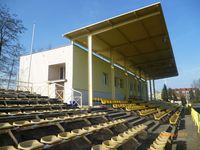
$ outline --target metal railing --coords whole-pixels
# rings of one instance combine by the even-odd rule
[[[74,89],[66,89],[63,85],[52,82],[41,82],[35,83],[20,81],[12,80],[14,81],[10,82],[10,86],[9,89],[19,90],[26,91],[30,91],[30,93],[35,93],[40,94],[44,96],[47,96],[51,98],[57,98],[62,101],[64,102],[64,100],[68,101],[69,102],[73,105],[77,105],[81,107],[82,107],[82,92],[79,91]],[[8,89],[7,84],[8,83],[0,82],[0,88]]]
[[[80,107],[82,107],[82,92],[78,91],[74,89],[67,89],[68,92],[67,92],[69,96],[66,98],[66,101],[70,102],[72,105],[76,105]]]
[[[191,108],[191,113],[192,119],[197,127],[198,129],[197,128],[199,134],[200,132],[200,114],[193,108]]]
[[[8,83],[7,79],[2,79],[1,77],[0,82],[0,88],[7,89],[20,90],[24,91],[28,91],[32,92],[32,89],[33,85],[34,84],[30,83],[24,81],[10,80],[8,85],[7,81]]]

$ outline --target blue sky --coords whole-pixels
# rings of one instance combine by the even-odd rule
[[[154,0],[0,0],[0,5],[5,5],[9,8],[11,12],[17,14],[19,19],[23,20],[24,26],[28,29],[21,37],[21,42],[28,51],[30,48],[33,22],[36,26],[34,48],[36,50],[60,47],[70,43],[67,39],[62,37],[63,33],[106,19],[153,3],[160,2],[162,6],[174,53],[179,73],[180,76],[156,81],[156,87],[159,91],[166,81],[168,87],[176,88],[185,87],[189,87],[194,79],[200,78],[200,6],[200,0],[160,0],[162,1]]]

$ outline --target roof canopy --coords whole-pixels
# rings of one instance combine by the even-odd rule
[[[64,34],[64,36],[85,47],[88,47],[87,36],[92,34],[93,40],[93,51],[103,57],[109,59],[110,57],[110,52],[112,52],[114,56],[115,63],[123,67],[126,65],[128,70],[147,79],[157,79],[175,76],[179,75],[178,73],[170,41],[162,10],[160,3],[157,3],[152,5],[111,18],[85,27],[68,33]]]

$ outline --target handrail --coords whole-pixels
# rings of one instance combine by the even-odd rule
[[[81,107],[82,107],[82,92],[79,91],[72,88],[73,89],[69,89],[67,90],[71,90],[71,93],[70,96],[66,99],[69,100],[72,102],[72,106],[74,101],[75,103],[76,104]],[[78,92],[79,96],[74,96],[76,92],[77,94]],[[80,105],[79,103],[80,101]]]
[[[13,89],[18,90],[26,90],[31,92],[32,93],[42,94],[42,95],[46,94],[46,96],[48,96],[52,98],[56,98],[56,94],[62,100],[64,100],[64,99],[75,102],[77,105],[82,107],[82,92],[79,91],[72,88],[73,89],[66,89],[64,85],[58,84],[55,82],[48,81],[46,82],[35,82],[35,83],[23,81],[16,80],[12,80],[13,88]],[[7,84],[2,82],[0,82],[0,86],[1,88],[7,87]],[[66,93],[67,95],[67,90],[69,92],[70,90],[70,93],[68,93],[70,95],[67,99],[65,95]],[[61,89],[57,89],[55,88],[55,86],[63,88]],[[53,87],[52,87],[51,87],[52,84],[56,85]],[[63,95],[59,92],[63,91]],[[4,80],[2,79],[0,78],[0,80]],[[8,88],[4,88],[6,89]],[[58,91],[59,93],[57,93]],[[53,88],[53,91],[52,89]]]
[[[197,128],[199,134],[200,132],[200,114],[193,108],[191,108],[191,113],[192,119],[197,127],[198,129]]]
[[[21,90],[29,91],[32,92],[32,89],[33,83],[24,81],[16,80],[12,80],[8,81],[8,79],[4,79],[0,78],[0,88],[8,89]],[[5,82],[9,82],[9,84],[7,83]],[[20,88],[21,86],[21,89]]]

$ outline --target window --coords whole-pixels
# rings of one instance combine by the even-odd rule
[[[133,82],[130,82],[130,91],[129,89],[130,93],[130,96],[133,96]]]
[[[60,67],[60,79],[64,79],[65,77],[65,68],[64,67]]]
[[[124,84],[123,79],[120,79],[120,88],[123,88],[124,86]]]
[[[119,78],[117,77],[115,77],[115,87],[119,87]]]
[[[103,83],[104,85],[108,85],[108,74],[104,72],[103,73]]]
[[[140,96],[141,92],[141,81],[138,81],[138,93]]]

